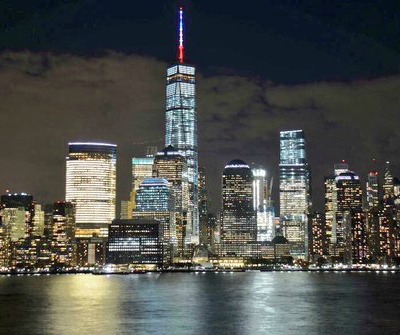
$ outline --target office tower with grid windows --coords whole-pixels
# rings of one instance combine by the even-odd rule
[[[76,237],[83,237],[82,238],[95,236],[106,237],[108,233],[108,225],[115,219],[116,209],[116,153],[117,147],[115,144],[80,142],[69,143],[69,153],[66,159],[66,201],[75,205],[76,233]]]
[[[310,205],[310,173],[307,161],[306,152],[306,142],[303,130],[280,131],[280,154],[279,175],[280,179],[279,184],[280,214],[282,230],[285,237],[291,243],[291,253],[294,258],[308,259],[308,239],[307,216]]]
[[[195,88],[195,67],[187,63],[184,55],[183,32],[183,8],[181,7],[179,13],[179,35],[178,58],[176,63],[168,67],[167,72],[166,99],[166,132],[165,143],[167,147],[171,145],[183,155],[187,161],[190,198],[189,206],[190,206],[188,221],[190,236],[191,241],[196,244],[199,243],[199,222],[198,199],[198,156],[197,133],[197,118]]]

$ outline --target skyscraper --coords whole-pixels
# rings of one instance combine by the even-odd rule
[[[275,228],[273,222],[273,211],[271,214],[271,203],[269,195],[269,189],[267,177],[266,170],[261,168],[252,168],[253,178],[253,208],[256,212],[257,230],[257,241],[263,242],[268,241],[272,241],[275,235]]]
[[[377,208],[379,207],[379,185],[378,172],[375,170],[371,170],[368,174],[368,179],[366,184],[367,196],[367,203],[368,209]]]
[[[154,157],[157,152],[157,146],[148,146],[146,152],[146,157],[132,157],[132,188],[130,193],[129,200],[122,200],[121,203],[120,219],[132,219],[132,213],[136,207],[136,194],[142,182],[147,178],[151,178],[153,170]]]
[[[341,163],[334,164],[334,174],[325,178],[325,228],[326,240],[324,244],[325,248],[324,253],[328,254],[329,247],[330,245],[332,250],[332,244],[336,244],[336,222],[337,200],[336,177],[343,173],[349,172],[348,165],[343,159]]]
[[[167,180],[163,178],[148,178],[143,181],[136,195],[136,208],[133,214],[133,218],[141,218],[156,219],[163,223],[164,231],[164,241],[166,245],[175,244],[176,242],[175,215],[175,206],[173,192]]]
[[[335,244],[335,251],[334,256],[348,264],[353,260],[358,262],[367,256],[363,253],[366,249],[366,219],[362,209],[362,191],[359,177],[354,172],[348,171],[335,177],[336,183],[336,212],[334,224],[332,232],[332,240]],[[355,253],[360,253],[355,257]]]
[[[64,202],[56,202],[53,207],[54,209],[52,219],[53,223],[51,248],[52,246],[52,260],[54,264],[61,265],[72,265],[73,261],[73,246],[72,241],[75,235],[75,210],[72,203]]]
[[[139,188],[144,179],[152,177],[152,173],[154,160],[154,156],[149,156],[151,157],[133,157],[132,160],[132,189],[136,192]]]
[[[1,202],[0,215],[2,218],[2,223],[9,231],[10,237],[12,242],[16,242],[24,239],[33,233],[33,220],[35,213],[35,207],[33,201],[33,196],[25,193],[10,193],[1,196]]]
[[[82,142],[76,142],[74,143],[69,143],[69,154],[66,158],[66,201],[73,203],[75,206],[76,220],[76,237],[107,236],[108,232],[108,226],[115,217],[116,191],[116,152],[117,146],[113,144]]]
[[[285,237],[289,240],[292,250],[291,254],[297,258],[307,258],[308,247],[307,242],[307,215],[310,204],[310,175],[306,155],[306,144],[303,130],[280,131],[280,162],[279,167],[280,185],[280,214],[282,230]]]
[[[325,242],[326,244],[325,233],[325,224],[324,215],[318,212],[314,212],[309,214],[308,220],[309,232],[308,230],[309,236],[309,247],[310,259],[317,261],[321,257],[322,257],[326,249]]]
[[[190,215],[189,196],[188,169],[185,157],[177,150],[171,146],[169,146],[155,156],[153,168],[153,178],[163,178],[167,180],[172,191],[174,200],[176,234],[179,256],[183,256],[186,250],[185,245],[190,244],[191,226],[188,227],[188,218]]]
[[[1,196],[0,217],[1,222],[0,235],[0,262],[4,266],[14,266],[19,263],[26,264],[27,253],[29,246],[27,240],[32,234],[34,211],[35,207],[33,202],[33,198],[31,195],[24,193],[10,193]]]
[[[136,194],[142,182],[147,178],[151,178],[153,171],[154,155],[149,155],[145,157],[132,157],[132,189],[130,197],[131,199],[127,202],[131,202],[128,207],[130,204],[131,210],[135,210],[136,206]]]
[[[229,162],[225,167],[222,178],[222,202],[221,225],[221,242],[226,243],[233,243],[238,245],[257,241],[257,227],[255,213],[253,206],[253,192],[252,190],[253,176],[252,172],[248,164],[241,160],[236,159]]]
[[[388,161],[387,160],[384,174],[383,191],[383,198],[384,202],[388,200],[386,199],[392,198],[394,194],[394,189],[393,176],[390,170],[390,162]]]
[[[198,194],[198,157],[197,134],[197,118],[195,94],[195,67],[185,63],[183,38],[183,8],[181,7],[179,13],[179,35],[178,62],[168,67],[167,72],[166,101],[166,133],[165,142],[166,146],[172,145],[176,149],[185,157],[187,161],[190,196],[191,217],[189,217],[189,224],[193,242],[198,244],[199,233]]]

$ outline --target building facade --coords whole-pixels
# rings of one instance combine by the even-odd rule
[[[134,220],[114,220],[109,227],[109,234],[107,245],[107,263],[116,264],[143,264],[159,266],[163,266],[163,228],[161,223],[157,220],[142,219]]]
[[[275,227],[273,222],[274,212],[272,206],[272,202],[270,197],[270,193],[266,170],[261,168],[252,168],[253,178],[253,208],[256,212],[257,230],[257,241],[263,242],[270,241],[274,238],[275,234]]]
[[[239,245],[257,241],[257,231],[256,212],[253,207],[253,174],[248,164],[241,160],[236,159],[231,161],[225,166],[222,177],[222,201],[221,224],[221,242]]]
[[[175,203],[172,190],[167,180],[162,178],[148,178],[143,181],[136,195],[136,209],[133,213],[133,218],[136,219],[142,218],[155,219],[161,222],[164,230],[163,235],[163,241],[165,248],[168,248],[172,256],[173,252],[173,249],[177,247],[176,229],[175,220]]]
[[[178,255],[182,257],[186,254],[188,247],[192,241],[191,236],[191,226],[189,223],[189,219],[191,215],[190,197],[188,175],[188,169],[185,157],[177,150],[171,146],[169,146],[162,151],[158,153],[155,157],[153,168],[153,177],[166,179],[172,192],[172,196],[174,200],[173,209],[174,207],[175,221],[175,230]]]
[[[191,237],[194,243],[198,243],[199,239],[198,187],[198,153],[197,130],[197,118],[195,88],[195,67],[186,63],[184,57],[183,34],[183,8],[180,8],[178,62],[168,67],[167,72],[166,101],[166,127],[165,146],[172,146],[180,152],[187,160],[190,195],[190,206],[192,207],[188,223],[190,225]]]
[[[76,236],[84,238],[95,236],[102,236],[106,237],[108,232],[108,225],[115,219],[116,211],[116,154],[117,146],[113,144],[82,142],[77,142],[73,143],[69,143],[69,154],[66,160],[66,201],[74,204],[76,216]]]
[[[59,202],[54,203],[52,220],[53,224],[51,245],[52,257],[52,263],[61,266],[70,266],[75,265],[75,255],[73,242],[75,235],[75,209],[73,204],[71,203],[59,201]]]
[[[283,234],[289,241],[292,247],[292,256],[296,258],[308,259],[307,224],[307,215],[310,205],[310,174],[307,161],[306,152],[306,142],[303,130],[280,131],[280,153],[279,176],[279,188],[280,210],[281,226]]]

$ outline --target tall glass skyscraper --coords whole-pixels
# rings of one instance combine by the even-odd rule
[[[66,158],[66,201],[74,203],[76,212],[76,237],[107,236],[108,230],[108,225],[115,219],[116,189],[116,154],[117,146],[113,144],[81,142],[69,143],[69,154]]]
[[[221,242],[225,243],[242,244],[249,242],[255,242],[257,239],[257,233],[256,212],[253,207],[253,174],[248,164],[241,160],[231,160],[225,167],[222,178],[222,202],[221,225]]]
[[[358,262],[366,257],[366,220],[362,208],[362,191],[359,177],[352,170],[335,177],[336,185],[336,212],[332,235],[332,239],[335,243],[333,256],[348,264],[352,261]]]
[[[289,241],[291,245],[291,253],[294,257],[299,258],[307,259],[308,244],[307,241],[307,215],[310,204],[310,174],[306,157],[306,144],[303,130],[280,131],[280,162],[279,167],[280,185],[280,216],[284,235]]]
[[[268,183],[266,170],[261,168],[252,168],[253,178],[253,208],[256,212],[257,230],[257,241],[261,242],[270,241],[275,237],[275,227],[273,221],[273,213],[271,213],[271,204],[269,192],[269,183]]]
[[[163,224],[164,235],[163,240],[167,247],[171,244],[175,245],[177,244],[176,237],[175,214],[175,206],[173,192],[167,180],[163,178],[147,178],[142,183],[136,195],[136,208],[133,214],[133,218],[142,218],[155,219],[159,221]]]
[[[136,211],[143,212],[170,212],[173,208],[172,193],[167,179],[161,178],[146,178],[142,183],[136,195],[136,202],[137,204]]]
[[[186,64],[184,58],[183,33],[183,9],[180,7],[179,18],[179,35],[178,62],[168,67],[167,72],[166,103],[166,135],[165,140],[166,146],[172,145],[176,149],[186,158],[188,167],[188,177],[190,188],[190,205],[192,208],[192,218],[188,218],[191,226],[192,238],[193,243],[198,243],[199,233],[198,192],[198,158],[197,135],[197,119],[195,93],[195,67],[191,65]]]
[[[188,227],[189,217],[191,217],[191,208],[189,204],[189,186],[187,173],[188,169],[185,157],[177,150],[171,146],[169,146],[155,156],[153,168],[153,178],[163,178],[167,180],[172,191],[174,199],[176,233],[178,246],[178,252],[181,257],[186,253],[186,247],[191,241],[191,226]]]

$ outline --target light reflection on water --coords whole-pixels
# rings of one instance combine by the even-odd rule
[[[254,273],[178,273],[98,276],[90,275],[67,275],[8,277],[0,276],[0,333],[42,334],[236,334],[400,334],[398,303],[400,296],[399,274],[355,273]]]

